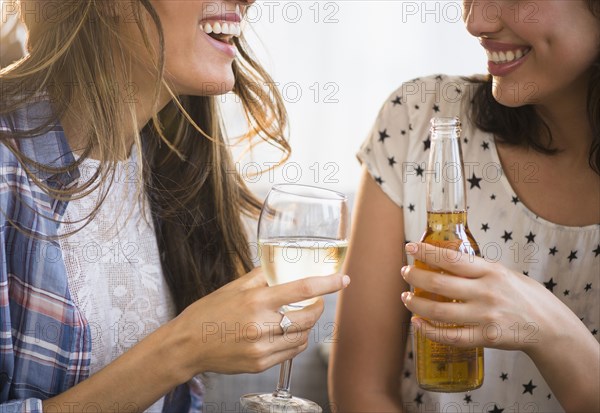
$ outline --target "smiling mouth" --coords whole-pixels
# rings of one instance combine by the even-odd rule
[[[241,36],[241,28],[240,23],[236,22],[218,21],[209,21],[201,24],[201,30],[212,38],[223,43],[232,44],[234,38]]]
[[[489,61],[496,64],[500,64],[509,63],[514,61],[520,59],[528,54],[532,49],[531,47],[522,47],[514,50],[502,51],[491,51],[486,49],[487,56]]]

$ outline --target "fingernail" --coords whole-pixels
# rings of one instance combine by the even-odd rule
[[[413,255],[417,253],[418,251],[418,245],[415,243],[408,243],[407,245],[406,243],[405,250],[407,254]]]
[[[405,304],[409,294],[409,292],[403,292],[401,295],[402,302]]]
[[[412,318],[411,316],[411,324],[416,328],[420,328],[420,327],[422,323],[422,319],[421,321],[420,317],[413,316]]]
[[[408,266],[403,266],[401,269],[401,274],[404,278],[405,277],[405,273],[408,268]]]
[[[348,286],[350,284],[351,280],[349,276],[348,275],[344,275],[342,279],[342,283],[344,288]]]

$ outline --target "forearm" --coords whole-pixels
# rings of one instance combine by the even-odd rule
[[[170,323],[161,327],[113,362],[94,375],[63,393],[43,402],[44,412],[76,412],[89,409],[92,405],[96,411],[140,412],[146,409],[176,386],[189,380],[194,374],[183,369],[177,359],[179,345],[177,335],[173,333],[173,327]]]
[[[579,319],[570,311],[561,315],[562,322],[557,322],[560,318],[554,318],[553,326],[548,328],[551,332],[551,338],[547,340],[541,326],[540,331],[542,337],[537,344],[527,352],[539,370],[566,412],[600,412],[600,395],[598,391],[600,387],[600,345]]]

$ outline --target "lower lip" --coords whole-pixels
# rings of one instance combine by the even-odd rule
[[[489,73],[493,76],[503,77],[508,75],[514,71],[523,64],[528,57],[531,52],[530,50],[526,55],[516,60],[506,63],[495,63],[491,61],[488,61],[488,69]]]
[[[237,54],[237,48],[233,45],[219,41],[213,38],[207,34],[203,32],[201,32],[207,39],[210,44],[211,44],[217,49],[221,51],[227,55],[232,58],[235,58]]]

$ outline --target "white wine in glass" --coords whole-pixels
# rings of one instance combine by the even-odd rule
[[[341,193],[311,186],[291,184],[274,185],[269,193],[262,208],[258,228],[259,249],[262,266],[270,286],[291,282],[311,276],[324,276],[333,274],[339,271],[345,257],[348,246],[349,221],[347,197]],[[262,394],[248,394],[240,398],[243,412],[272,413],[306,412],[315,413],[322,412],[321,406],[311,401],[292,396],[290,391],[292,359],[282,362],[277,388],[274,392]],[[285,311],[295,311],[313,303],[317,299],[309,299],[301,302],[290,303],[282,309]]]

